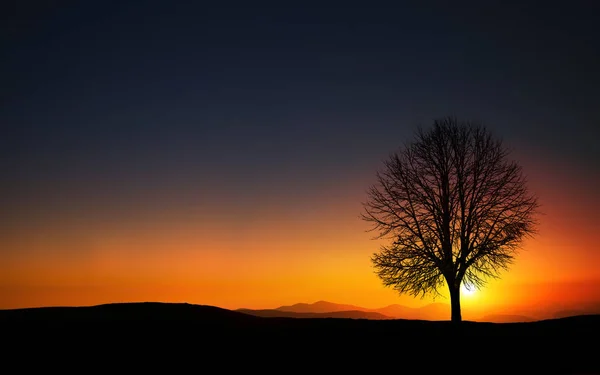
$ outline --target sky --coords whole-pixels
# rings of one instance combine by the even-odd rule
[[[384,159],[413,137],[416,126],[429,126],[435,119],[450,115],[484,124],[511,149],[527,175],[530,189],[539,197],[543,213],[537,236],[526,241],[512,268],[484,289],[463,298],[463,306],[498,312],[502,306],[579,305],[600,301],[600,242],[599,223],[600,137],[600,48],[595,20],[600,15],[593,2],[571,1],[564,5],[528,2],[442,2],[336,3],[256,2],[108,1],[60,2],[21,1],[3,13],[0,103],[0,308],[140,301],[184,302],[234,308],[272,308],[282,305],[323,300],[375,308],[397,303],[416,307],[432,301],[399,295],[378,281],[369,258],[380,247],[359,217],[367,191]]]

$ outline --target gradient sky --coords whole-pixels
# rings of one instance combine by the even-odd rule
[[[600,180],[600,48],[597,21],[599,14],[592,2],[569,1],[563,8],[548,2],[542,8],[529,2],[508,6],[496,1],[463,3],[453,8],[441,2],[398,2],[386,6],[365,8],[346,2],[344,7],[287,3],[162,1],[133,2],[87,1],[58,6],[19,2],[2,20],[0,175],[0,308],[52,305],[84,305],[124,301],[179,301],[233,308],[269,308],[291,303],[324,300],[376,308],[395,303],[417,306],[430,301],[402,297],[383,287],[373,272],[369,258],[378,246],[359,217],[365,194],[384,158],[412,136],[415,127],[447,115],[483,122],[511,148],[530,179],[530,188],[539,196],[544,214],[538,236],[528,241],[510,272],[487,288],[464,299],[463,305],[485,309],[503,305],[600,302],[600,199],[597,194]]]

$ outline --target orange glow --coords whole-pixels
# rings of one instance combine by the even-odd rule
[[[60,305],[89,305],[112,302],[137,301],[185,302],[232,308],[273,308],[283,305],[321,300],[373,308],[394,304],[402,304],[413,307],[432,302],[432,298],[420,299],[397,295],[393,290],[384,288],[373,272],[369,258],[378,245],[365,230],[368,226],[358,218],[365,189],[372,179],[365,177],[351,181],[341,181],[339,186],[326,189],[306,202],[286,203],[282,197],[268,197],[242,218],[220,218],[210,213],[222,210],[218,202],[205,213],[186,219],[177,219],[176,212],[161,212],[161,222],[140,217],[134,222],[97,222],[87,228],[68,218],[17,229],[0,240],[0,246],[7,249],[0,264],[0,308]],[[485,288],[462,298],[466,318],[471,310],[485,313],[507,311],[515,306],[524,306],[532,309],[550,304],[580,304],[600,301],[600,262],[597,196],[588,186],[599,186],[588,178],[562,168],[549,168],[555,164],[534,162],[529,158],[524,166],[529,175],[532,190],[539,194],[544,213],[538,235],[526,243],[511,270]]]

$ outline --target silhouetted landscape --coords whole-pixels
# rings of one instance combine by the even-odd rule
[[[432,303],[419,307],[411,307],[395,304],[379,308],[371,309],[353,305],[339,304],[326,301],[318,301],[314,303],[299,303],[288,306],[282,306],[272,309],[261,309],[257,310],[244,308],[235,310],[247,314],[265,317],[325,318],[392,319],[426,320],[439,321],[448,320],[448,314],[450,310],[450,305],[445,303]],[[564,310],[559,308],[553,309],[546,306],[540,308],[543,312],[531,311],[531,316],[522,313],[522,309],[514,308],[505,313],[469,314],[477,318],[467,320],[482,322],[498,323],[527,322],[584,315],[600,315],[600,304],[588,304],[579,309]]]
[[[0,150],[0,329],[3,373],[98,373],[321,374],[600,374],[600,243],[599,219],[600,153],[598,7],[594,2],[445,2],[333,3],[148,1],[144,2],[59,2],[8,1],[2,12],[2,96]]]
[[[600,326],[600,315],[588,315],[523,323],[489,323],[412,320],[404,319],[365,319],[347,312],[334,312],[339,318],[319,318],[320,313],[277,310],[234,311],[212,306],[177,303],[121,303],[82,307],[53,307],[0,310],[0,320],[5,338],[16,344],[26,342],[30,354],[38,350],[44,353],[74,353],[104,349],[104,364],[111,363],[113,352],[122,356],[121,350],[140,351],[150,350],[164,357],[181,350],[186,353],[200,345],[203,360],[215,361],[206,355],[225,355],[233,359],[261,356],[275,356],[282,366],[331,366],[339,370],[370,363],[371,369],[395,367],[387,361],[412,359],[424,370],[441,366],[440,361],[422,362],[432,355],[436,358],[454,358],[464,364],[461,373],[486,373],[498,371],[544,373],[593,373],[600,370],[597,358],[596,342]],[[240,369],[265,369],[274,365],[260,362],[238,363]],[[270,316],[269,312],[277,311],[290,317],[260,317],[255,315]],[[390,357],[385,361],[377,361],[375,356]],[[104,340],[110,340],[110,346],[103,346]],[[368,312],[360,312],[367,316],[378,316]],[[489,371],[480,368],[489,365]]]

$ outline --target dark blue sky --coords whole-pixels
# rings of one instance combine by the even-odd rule
[[[410,137],[415,126],[449,114],[471,120],[482,120],[507,141],[580,168],[590,175],[599,176],[600,148],[596,145],[600,130],[600,47],[597,21],[600,15],[594,1],[565,3],[523,2],[509,6],[497,1],[464,3],[451,7],[445,2],[390,2],[385,6],[363,7],[349,3],[311,5],[288,3],[162,1],[132,2],[86,1],[58,7],[25,1],[4,13],[1,67],[2,80],[0,122],[3,130],[0,144],[2,192],[0,202],[11,220],[17,220],[18,213],[48,217],[59,211],[98,203],[116,216],[124,203],[140,210],[157,202],[182,206],[200,197],[228,197],[242,207],[263,195],[283,195],[301,201],[320,189],[370,173],[374,164]]]

